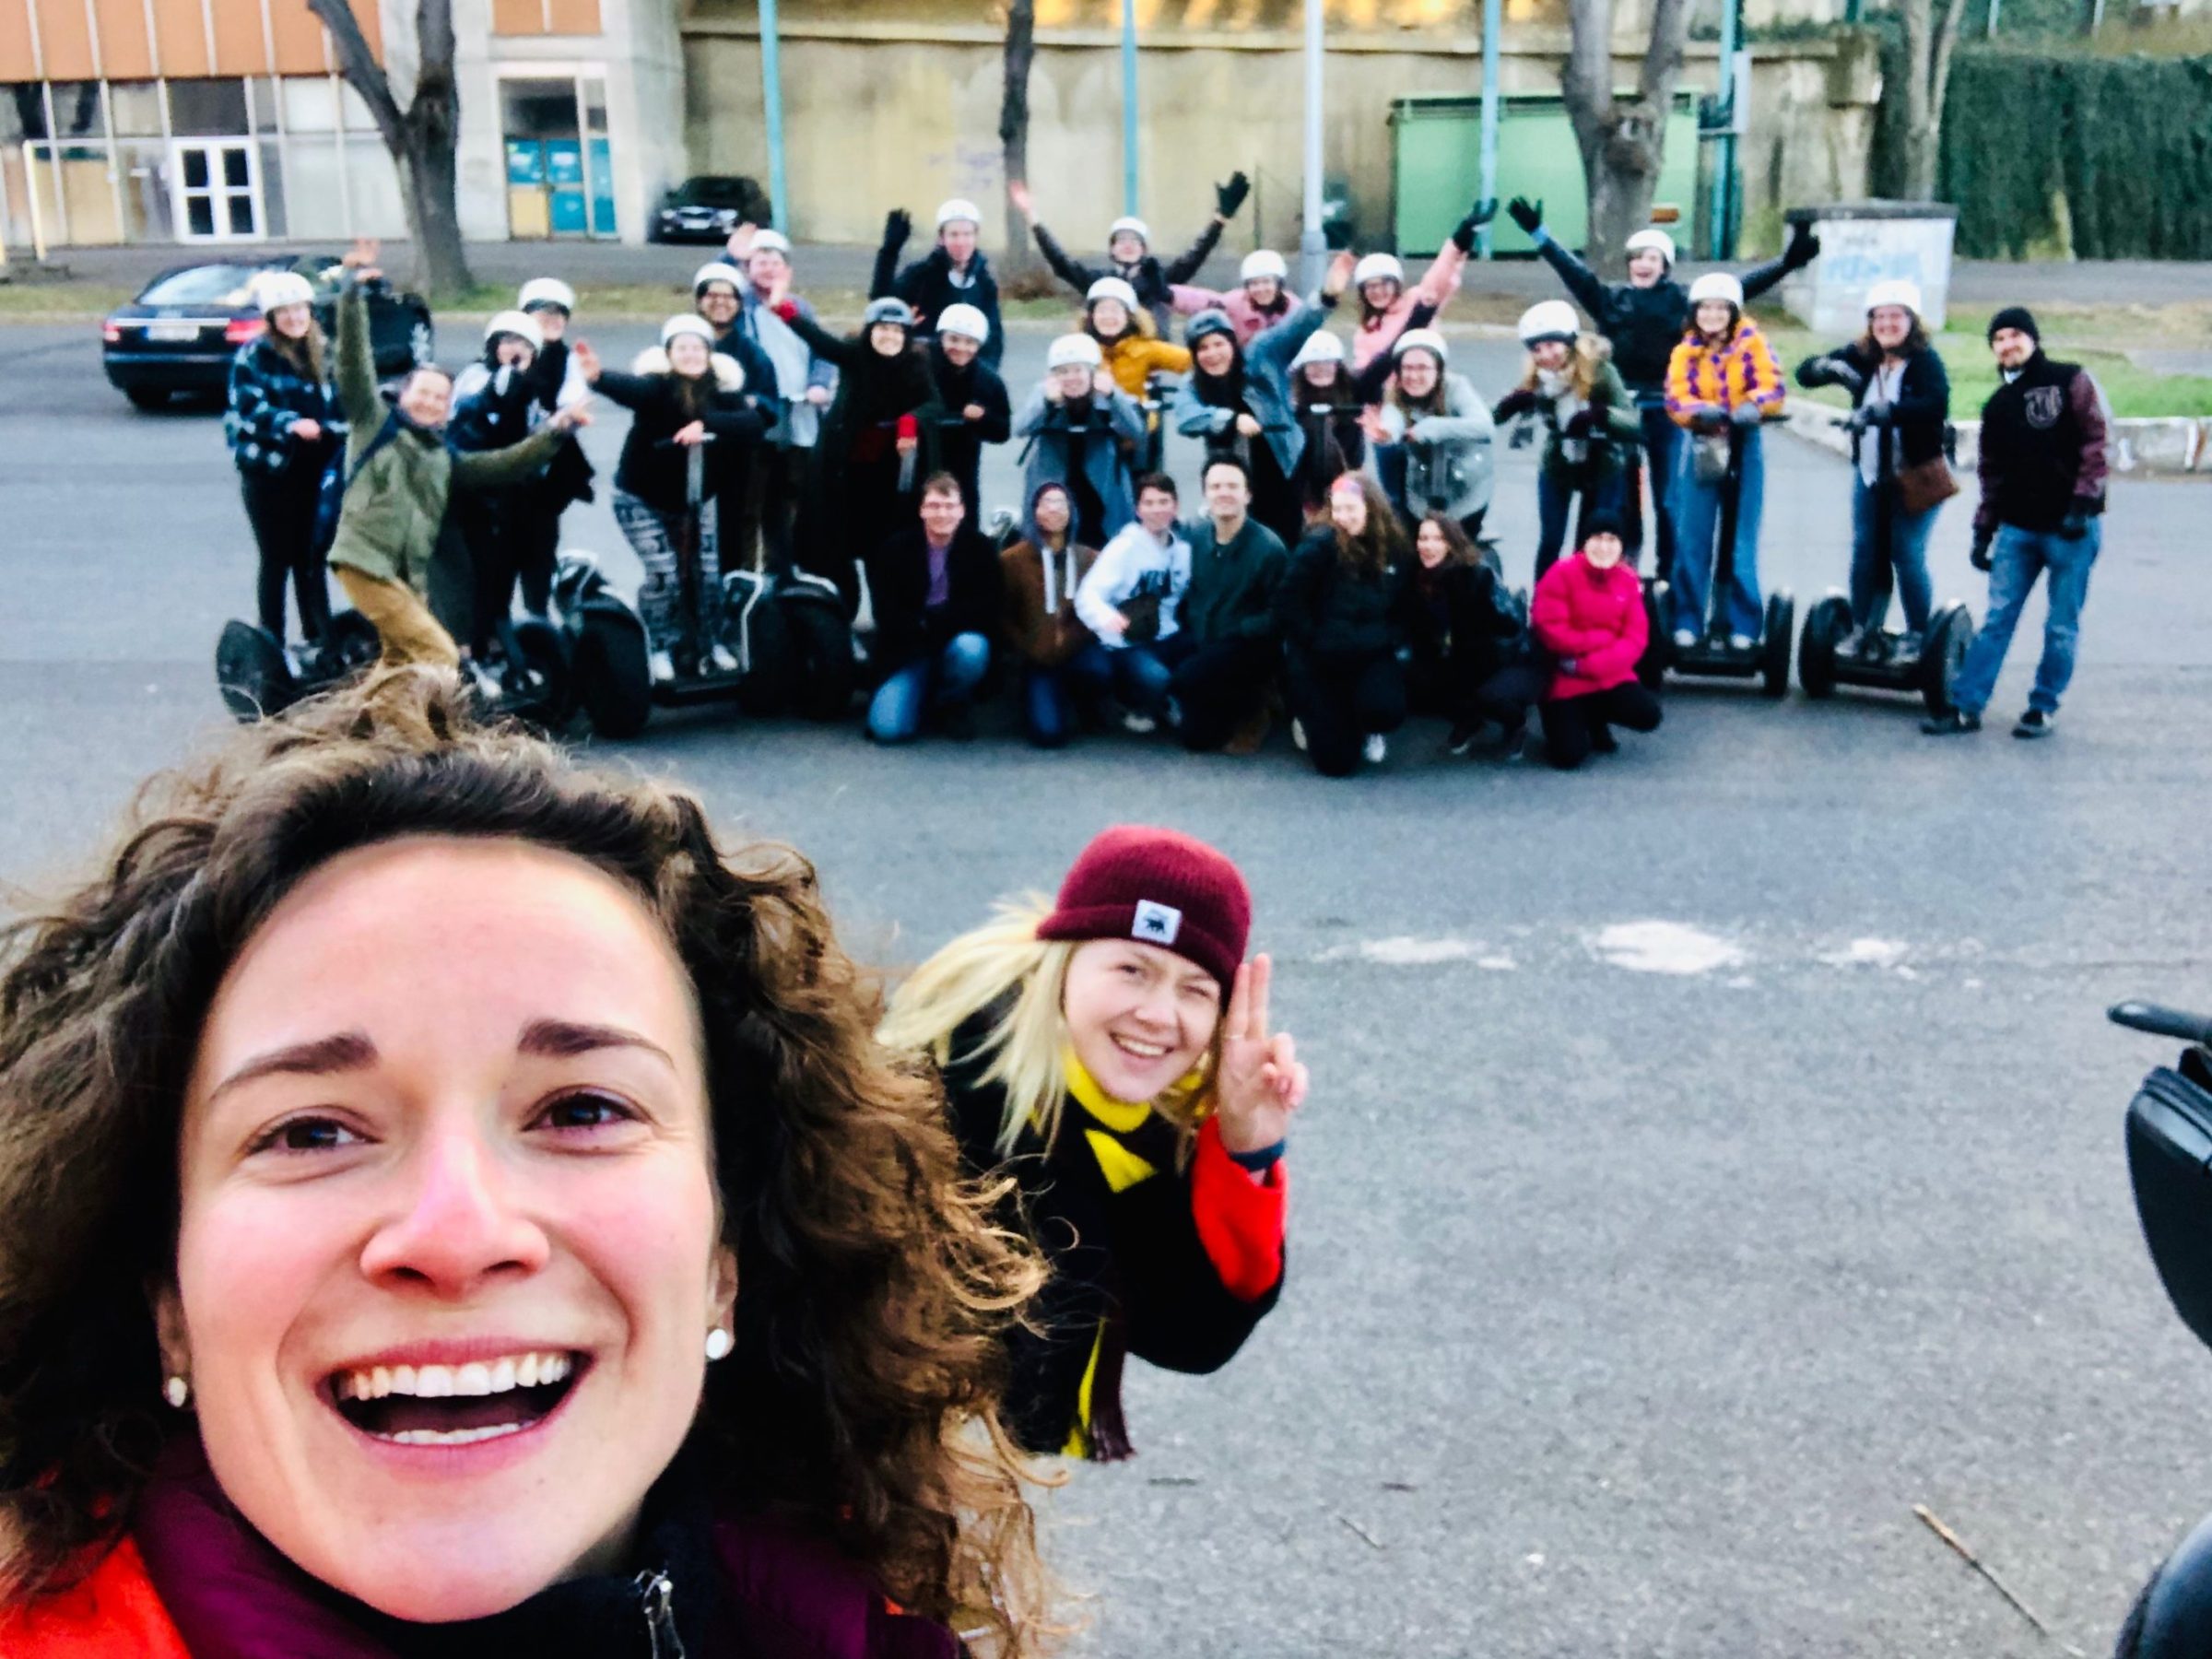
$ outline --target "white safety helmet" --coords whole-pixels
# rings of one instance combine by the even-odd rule
[[[1354,289],[1362,288],[1370,281],[1387,278],[1403,286],[1405,279],[1404,266],[1398,258],[1389,253],[1377,253],[1368,254],[1358,261],[1353,275]]]
[[[564,282],[553,277],[537,277],[525,282],[519,292],[517,305],[520,310],[528,312],[544,305],[557,306],[565,312],[572,312],[575,308],[576,299],[573,289]]]
[[[1119,302],[1134,316],[1138,307],[1138,300],[1133,286],[1119,276],[1105,276],[1095,280],[1087,290],[1085,303],[1086,309],[1102,300],[1113,300]]]
[[[748,253],[763,252],[778,252],[788,259],[792,252],[792,244],[788,238],[781,232],[771,229],[763,229],[756,231],[748,249]]]
[[[935,224],[940,232],[947,224],[964,221],[980,229],[982,220],[980,209],[973,202],[964,198],[948,198],[940,204],[936,211]]]
[[[1124,233],[1134,234],[1149,248],[1150,238],[1148,227],[1145,221],[1134,216],[1124,216],[1115,218],[1108,229],[1107,241],[1110,247],[1114,239]]]
[[[1890,279],[1875,284],[1868,291],[1865,306],[1868,314],[1879,307],[1897,306],[1905,309],[1917,318],[1921,315],[1923,300],[1922,290],[1917,284],[1906,279]]]
[[[1281,284],[1288,279],[1288,265],[1280,253],[1269,249],[1261,249],[1247,254],[1241,264],[1239,281],[1247,284],[1255,280],[1271,278]]]
[[[1342,363],[1347,359],[1346,348],[1337,335],[1326,330],[1317,330],[1305,342],[1291,361],[1290,368],[1293,372],[1312,363],[1320,362]]]
[[[677,337],[688,335],[699,338],[712,349],[716,342],[712,327],[695,313],[684,313],[669,317],[664,324],[660,331],[660,343],[664,348],[669,347]]]
[[[1658,253],[1670,267],[1675,262],[1677,253],[1673,239],[1665,232],[1655,228],[1648,228],[1631,235],[1625,243],[1625,252],[1630,257],[1641,252],[1650,251]]]
[[[1740,312],[1744,306],[1744,295],[1741,283],[1737,277],[1725,272],[1712,272],[1698,277],[1690,286],[1688,296],[1692,308],[1710,300],[1725,300]]]
[[[1426,349],[1434,355],[1441,368],[1449,363],[1449,347],[1443,336],[1436,330],[1427,327],[1409,329],[1401,334],[1392,347],[1393,361],[1402,359],[1406,352],[1413,349]]]
[[[692,291],[696,299],[709,285],[718,282],[728,284],[735,293],[742,295],[748,282],[746,275],[735,265],[725,261],[718,260],[700,266],[695,273],[692,283]]]
[[[512,335],[522,339],[531,347],[534,352],[543,348],[544,341],[542,330],[535,318],[518,309],[496,312],[487,323],[483,337],[488,344],[500,335]]]
[[[1571,344],[1580,334],[1580,319],[1572,305],[1564,300],[1552,300],[1539,302],[1524,312],[1517,326],[1518,338],[1524,347],[1532,347],[1546,340],[1557,340]]]
[[[974,339],[980,346],[990,338],[990,321],[979,308],[964,303],[957,303],[945,308],[936,319],[935,333],[940,336],[949,334],[957,334]]]
[[[1102,354],[1096,339],[1086,334],[1069,334],[1055,338],[1048,348],[1047,366],[1049,371],[1071,365],[1082,365],[1095,370],[1102,365]]]
[[[249,290],[253,300],[264,315],[287,305],[313,302],[313,287],[305,276],[287,270],[259,273],[249,284]]]

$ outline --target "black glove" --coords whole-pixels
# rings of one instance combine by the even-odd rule
[[[1541,227],[1543,220],[1543,204],[1540,198],[1533,203],[1524,196],[1515,196],[1507,206],[1508,216],[1524,233],[1533,237]]]
[[[1863,433],[1870,426],[1878,424],[1882,413],[1871,405],[1863,405],[1853,410],[1845,422],[1847,429],[1854,433]]]
[[[1509,440],[1509,448],[1516,451],[1526,448],[1533,442],[1535,435],[1534,428],[1530,423],[1523,422],[1515,426]]]
[[[1988,530],[1977,530],[1970,552],[1970,561],[1976,570],[1988,573],[1993,568],[1992,547],[1993,535]]]
[[[1217,212],[1224,220],[1233,218],[1249,194],[1250,184],[1247,176],[1241,171],[1233,173],[1227,182],[1217,185]]]
[[[893,209],[887,214],[884,226],[884,244],[895,248],[902,247],[911,237],[912,226],[911,215],[905,209]]]
[[[1502,423],[1527,412],[1534,407],[1535,400],[1535,394],[1525,389],[1517,389],[1501,398],[1493,410],[1493,420],[1498,423]]]
[[[2091,511],[2090,505],[2077,500],[2069,507],[2057,531],[2061,539],[2070,542],[2079,541],[2087,535]]]
[[[1586,407],[1576,412],[1568,421],[1562,430],[1565,437],[1577,439],[1587,437],[1598,424],[1595,410]]]
[[[1497,205],[1494,198],[1479,199],[1455,228],[1452,236],[1453,244],[1464,254],[1473,251],[1478,229],[1495,218]]]
[[[1793,226],[1790,240],[1783,255],[1785,267],[1794,271],[1809,264],[1820,254],[1822,245],[1818,236],[1813,233],[1809,223],[1801,222]]]

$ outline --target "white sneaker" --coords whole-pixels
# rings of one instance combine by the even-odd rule
[[[1752,637],[1742,633],[1736,633],[1730,636],[1730,648],[1736,652],[1749,652],[1756,642]]]
[[[1296,748],[1303,753],[1308,747],[1307,737],[1301,722],[1293,718],[1290,726],[1291,738]]]
[[[671,655],[665,650],[654,650],[649,653],[649,667],[651,678],[657,683],[670,681],[676,677]]]
[[[1124,714],[1123,721],[1124,730],[1135,735],[1149,735],[1157,731],[1158,722],[1151,717],[1133,712]]]
[[[1371,765],[1381,765],[1387,757],[1387,743],[1382,734],[1370,734],[1365,739],[1362,751],[1365,761]]]
[[[1679,649],[1688,650],[1696,648],[1700,641],[1700,637],[1695,630],[1688,628],[1677,628],[1673,636],[1675,645]]]
[[[717,641],[712,648],[712,661],[716,671],[726,674],[736,672],[739,666],[738,658],[724,645]]]

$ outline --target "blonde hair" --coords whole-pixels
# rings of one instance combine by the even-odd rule
[[[990,1057],[980,1080],[1001,1087],[1006,1102],[994,1147],[1002,1159],[1015,1153],[1026,1125],[1032,1124],[1048,1147],[1056,1136],[1069,1084],[1065,1062],[1068,1035],[1063,1003],[1068,971],[1078,942],[1040,939],[1038,930],[1053,907],[1040,894],[995,904],[992,921],[952,940],[907,976],[892,994],[877,1039],[888,1048],[931,1054],[941,1066],[959,1057],[950,1052],[954,1034],[968,1020],[1003,1002],[1007,1006],[971,1053]],[[1147,1104],[1182,1133],[1185,1155],[1211,1105],[1221,1027],[1218,1024],[1208,1053],[1196,1069],[1197,1085],[1182,1079]]]
[[[1603,366],[1611,355],[1611,346],[1601,337],[1585,333],[1578,335],[1564,372],[1572,395],[1585,403],[1594,402],[1594,393],[1602,374]],[[1521,389],[1532,392],[1539,390],[1539,369],[1532,353],[1527,357]]]

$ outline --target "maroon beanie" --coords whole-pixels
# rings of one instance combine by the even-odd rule
[[[1083,850],[1061,886],[1053,912],[1038,926],[1039,938],[1062,942],[1122,937],[1165,947],[1208,970],[1220,983],[1225,999],[1244,957],[1251,923],[1251,897],[1243,877],[1232,861],[1207,844],[1174,830],[1123,824],[1101,832]]]

